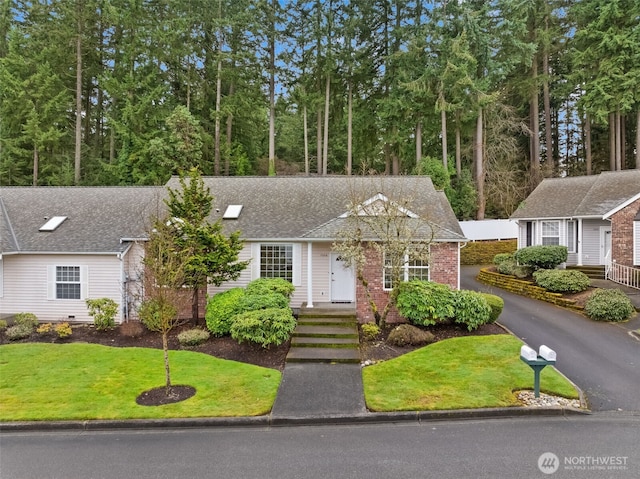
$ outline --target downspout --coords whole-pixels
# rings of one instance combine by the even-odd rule
[[[312,257],[313,247],[312,242],[308,242],[307,245],[307,308],[313,308],[313,280],[312,261]]]
[[[465,243],[458,243],[459,249],[458,247],[457,268],[457,290],[460,290],[460,278],[461,258],[461,250],[465,247],[467,246],[468,242],[463,242]]]

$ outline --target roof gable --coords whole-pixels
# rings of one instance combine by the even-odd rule
[[[616,172],[604,172],[598,175],[561,178],[544,179],[538,186],[522,203],[510,218],[515,219],[558,218],[606,218],[640,193],[640,170],[625,170]]]
[[[350,211],[353,204],[369,204],[375,206],[377,201],[393,201],[403,205],[407,213],[422,216],[441,227],[441,231],[448,231],[446,237],[456,241],[463,241],[464,237],[457,220],[443,192],[436,191],[429,176],[380,176],[372,177],[350,176],[277,176],[273,177],[203,177],[204,185],[209,188],[215,201],[209,220],[218,221],[228,205],[243,205],[242,213],[237,219],[223,223],[227,233],[238,230],[245,240],[294,240],[299,239],[332,240],[336,237],[334,233],[341,216]],[[173,177],[167,185],[173,189],[180,189],[179,178]],[[411,199],[405,207],[403,202],[407,198]]]
[[[376,216],[383,215],[388,213],[399,214],[413,218],[419,218],[419,216],[396,202],[391,200],[381,193],[379,193],[374,196],[357,205],[348,211],[339,216],[342,218],[350,217],[354,212],[359,216]]]

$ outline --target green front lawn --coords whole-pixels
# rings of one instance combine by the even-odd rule
[[[460,337],[441,341],[388,361],[364,368],[363,372],[364,392],[367,406],[374,411],[440,410],[515,406],[519,405],[514,391],[533,388],[534,371],[520,360],[520,348],[523,343],[510,335]],[[548,366],[541,372],[541,392],[571,398],[579,398],[578,393],[572,385],[552,367]]]
[[[165,384],[163,354],[162,350],[142,348],[116,348],[84,343],[60,344],[27,343],[0,346],[0,421],[32,420],[65,420],[253,416],[266,414],[271,410],[281,378],[279,371],[232,361],[222,360],[201,353],[185,351],[170,351],[171,379],[173,385],[188,385],[196,388],[196,395],[183,402],[154,407],[136,405],[136,397],[142,392]]]

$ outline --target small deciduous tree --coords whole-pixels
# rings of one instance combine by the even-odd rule
[[[163,346],[167,396],[171,394],[171,385],[170,368],[168,352],[168,335],[172,329],[180,324],[178,313],[189,302],[188,298],[181,289],[186,282],[187,266],[191,251],[177,242],[174,228],[172,222],[165,219],[156,219],[150,238],[146,245],[144,261],[144,297],[138,312],[139,318],[149,330],[161,333]]]
[[[344,227],[339,232],[332,248],[340,253],[346,265],[355,267],[356,276],[362,287],[377,324],[383,328],[389,312],[396,302],[398,293],[397,287],[405,278],[406,267],[411,263],[427,264],[429,260],[429,247],[434,235],[434,228],[427,219],[420,216],[412,209],[414,192],[396,189],[392,192],[381,177],[379,185],[375,185],[375,178],[370,179],[377,188],[357,188],[353,183],[350,194],[350,204]],[[391,287],[386,304],[380,309],[373,296],[370,284],[371,278],[366,278],[365,269],[367,258],[367,250],[371,250],[383,260],[386,279]],[[386,191],[369,198],[367,191]]]

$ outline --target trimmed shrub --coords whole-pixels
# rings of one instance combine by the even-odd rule
[[[272,293],[260,294],[249,294],[245,293],[238,301],[238,312],[241,313],[263,309],[269,309],[273,308],[280,309],[288,308],[289,304],[289,299],[281,294],[270,292]]]
[[[8,340],[13,341],[28,338],[32,334],[33,330],[33,326],[24,323],[22,324],[16,324],[6,329],[5,335]]]
[[[96,299],[87,299],[86,304],[88,308],[88,314],[93,317],[94,325],[98,331],[103,331],[115,328],[115,317],[118,311],[118,306],[116,302],[109,298],[98,298]]]
[[[491,315],[491,308],[482,294],[474,291],[464,290],[453,291],[454,298],[453,302],[455,310],[455,322],[466,325],[469,331],[475,330],[480,326],[489,322]]]
[[[379,335],[381,331],[380,327],[376,324],[372,322],[373,323],[365,323],[361,325],[361,329],[364,339],[370,341],[375,339]]]
[[[404,324],[398,326],[391,331],[386,342],[392,345],[401,347],[409,345],[418,346],[428,344],[434,341],[435,337],[431,332],[423,330],[415,326]]]
[[[36,333],[44,335],[49,333],[52,331],[53,327],[52,323],[42,323],[44,324],[40,324],[36,329]]]
[[[180,332],[177,337],[179,342],[181,346],[190,347],[197,346],[207,341],[210,336],[209,332],[200,328],[193,328]]]
[[[515,276],[515,271],[518,266],[516,260],[512,258],[510,259],[506,259],[496,264],[496,270],[501,274],[507,275],[511,275]]]
[[[281,344],[289,339],[296,325],[296,321],[289,308],[270,308],[268,309],[260,309],[239,314],[235,316],[231,329],[231,337],[241,343],[245,341],[255,343],[267,348],[272,345],[277,345]]]
[[[229,334],[234,316],[240,312],[239,305],[239,301],[245,294],[244,289],[237,287],[214,295],[208,298],[205,317],[207,328],[214,336],[223,336]]]
[[[246,294],[251,295],[264,295],[272,293],[279,293],[289,299],[295,290],[295,288],[292,283],[281,278],[259,278],[249,283],[246,288]]]
[[[69,323],[67,322],[60,322],[62,323],[57,323],[54,327],[54,329],[58,337],[62,339],[72,335],[73,331]]]
[[[0,331],[4,331],[7,328],[8,324],[6,320],[0,320]]]
[[[567,260],[568,251],[566,246],[557,246],[532,246],[519,249],[514,254],[515,260],[521,265],[531,266],[534,270],[543,269],[553,269]]]
[[[120,324],[119,329],[120,334],[126,337],[133,337],[133,338],[141,336],[144,333],[145,329],[143,325],[140,321],[127,321]]]
[[[494,256],[493,261],[494,265],[499,265],[505,262],[506,261],[515,261],[514,258],[513,253],[499,253]]]
[[[623,292],[618,289],[598,289],[590,296],[585,305],[585,313],[591,319],[599,321],[606,321],[617,322],[626,320],[631,317],[634,311],[634,307],[629,299]]]
[[[426,326],[435,324],[440,321],[448,319],[454,316],[453,293],[449,286],[433,282],[414,280],[413,281],[405,282],[398,284],[398,294],[396,306],[401,315],[413,324]]]
[[[32,329],[38,326],[38,320],[36,315],[32,313],[22,312],[14,315],[14,325],[22,325],[30,327]]]
[[[590,280],[588,276],[580,271],[574,270],[541,269],[534,272],[533,276],[537,284],[548,291],[562,293],[577,293],[587,290],[590,285]]]
[[[491,309],[490,317],[487,323],[493,323],[497,320],[501,313],[503,309],[504,305],[504,300],[499,296],[487,293],[480,293],[484,298]]]

